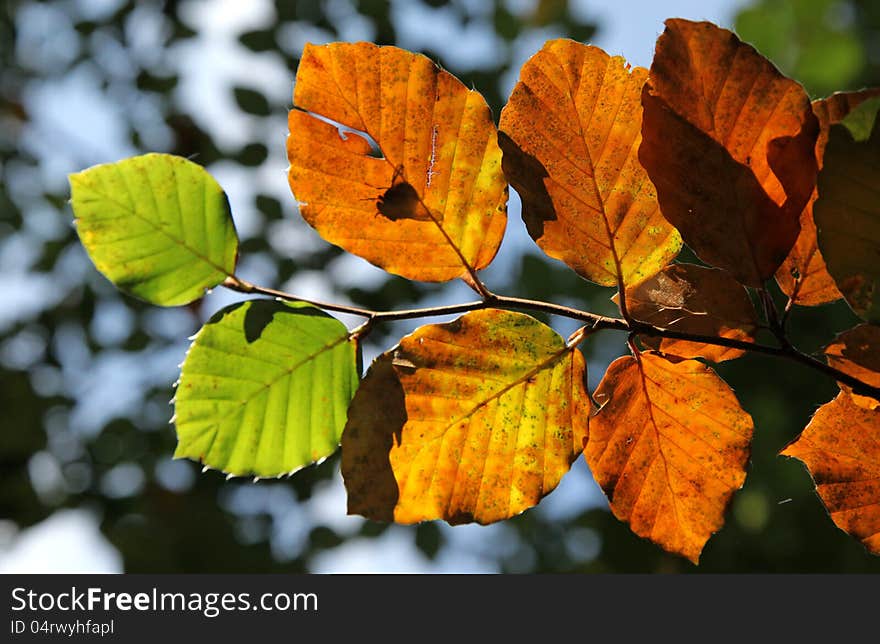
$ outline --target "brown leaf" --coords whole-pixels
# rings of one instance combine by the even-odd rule
[[[655,58],[641,98],[644,109],[643,140],[638,156],[655,185],[663,215],[678,228],[685,242],[706,262],[727,270],[741,283],[757,287],[775,273],[799,235],[799,217],[815,186],[816,168],[814,153],[818,124],[802,86],[782,75],[769,61],[729,31],[709,23],[670,19],[657,43]]]
[[[725,271],[688,264],[672,264],[658,274],[635,288],[627,289],[628,312],[636,319],[654,326],[698,335],[715,336],[752,342],[759,322],[751,301],[745,289]],[[676,339],[642,336],[643,343],[665,354],[686,358],[701,357],[718,362],[739,357],[745,352],[740,349]]]
[[[523,218],[532,237],[547,254],[566,263],[584,277],[603,285],[635,285],[656,273],[678,253],[682,239],[660,214],[654,188],[637,158],[641,121],[640,91],[648,72],[642,68],[630,69],[622,57],[611,57],[598,48],[560,39],[550,41],[522,67],[519,81],[501,115],[500,133],[504,172],[523,200]]]
[[[809,202],[802,212],[800,218],[801,231],[790,253],[776,273],[776,279],[782,290],[797,304],[807,306],[819,305],[840,299],[842,296],[827,268],[818,247],[816,228],[813,216],[813,204],[818,196],[815,189]],[[823,99],[813,101],[812,108],[819,121],[820,129],[815,148],[818,167],[821,168],[830,126],[843,120],[850,111],[869,98],[880,94],[880,87],[853,92],[840,92]]]
[[[818,243],[828,269],[841,293],[855,313],[869,322],[880,323],[880,128],[877,117],[880,106],[880,96],[865,101],[851,112],[838,124],[831,125],[823,158],[823,166],[818,178],[818,196],[813,206],[813,215],[816,223]]]
[[[501,154],[491,113],[483,98],[425,57],[393,47],[381,47],[368,43],[334,43],[322,46],[307,45],[297,71],[293,108],[289,115],[290,135],[287,142],[290,186],[300,203],[301,215],[327,240],[391,272],[417,281],[445,281],[467,274],[466,264],[477,270],[489,264],[498,250],[506,225],[507,187],[501,169]],[[367,134],[378,144],[382,158],[374,157],[369,141],[356,133],[339,134],[336,126],[316,117],[320,116]]]
[[[797,458],[804,462],[816,484],[817,491],[832,519],[837,526],[861,541],[872,554],[880,554],[880,410],[869,410],[855,404],[849,394],[841,392],[834,400],[820,407],[802,434],[780,454]]]
[[[870,324],[861,324],[837,336],[834,341],[825,348],[825,352],[829,365],[857,378],[869,385],[880,388],[880,327]],[[852,394],[853,401],[858,405],[871,410],[880,408],[880,401],[872,397],[853,394],[850,387],[840,383],[841,389]]]
[[[554,489],[584,447],[591,405],[585,387],[585,364],[580,351],[568,346],[553,330],[525,314],[489,309],[469,313],[450,323],[423,326],[373,363],[353,400],[343,438],[342,470],[348,495],[349,512],[380,520],[410,523],[441,518],[451,523],[476,522],[483,524],[509,518],[529,508]]]
[[[585,456],[595,478],[611,501],[611,508],[616,517],[627,522],[635,533],[697,563],[704,544],[722,525],[724,512],[734,492],[743,485],[753,427],[751,417],[742,409],[730,388],[707,366],[693,359],[674,363],[652,352],[645,352],[636,357],[622,357],[612,363],[594,395],[601,409],[592,421]]]

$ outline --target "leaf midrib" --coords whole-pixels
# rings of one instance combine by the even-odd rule
[[[581,113],[578,107],[576,94],[577,88],[573,86],[569,77],[565,74],[566,83],[568,87],[568,93],[573,111],[576,116],[580,138],[584,141],[585,149],[592,174],[590,183],[601,207],[602,220],[608,237],[608,242],[615,268],[618,285],[622,289],[624,285],[624,279],[621,260],[616,247],[616,231],[612,231],[611,225],[606,207],[606,201],[600,190],[595,174],[596,162],[593,158],[586,137],[586,133],[589,128],[589,121],[586,127],[583,122]],[[623,104],[622,97],[615,107],[615,114],[600,148],[598,157],[602,157],[611,129],[616,122]],[[614,57],[608,56],[599,86],[600,93],[605,84],[605,79]],[[549,53],[560,68],[565,69],[554,50]],[[578,82],[583,75],[586,60],[584,60],[579,71]],[[615,179],[614,186],[616,184],[623,166],[622,164]],[[629,71],[627,75],[628,80],[632,77]]]

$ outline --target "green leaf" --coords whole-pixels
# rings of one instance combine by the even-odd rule
[[[880,97],[875,97],[862,103],[854,109],[841,121],[841,125],[848,130],[853,139],[857,142],[862,142],[866,141],[870,138],[875,125],[877,114],[880,109]]]
[[[852,309],[865,320],[880,324],[880,137],[877,130],[876,119],[880,98],[861,103],[841,124],[832,126],[818,179],[818,198],[813,207],[813,212],[818,231],[818,243],[829,272]]]
[[[205,289],[214,287],[235,271],[238,241],[225,193],[215,180],[200,166],[181,157],[154,153],[96,166],[70,176],[72,206],[78,234],[96,268],[121,290],[155,304],[169,306],[186,304],[201,297]]]
[[[348,405],[358,385],[357,346],[342,323],[311,305],[267,300],[250,300],[226,307],[213,316],[197,334],[183,364],[175,400],[175,420],[179,443],[174,456],[190,458],[232,475],[281,476],[328,457],[337,448],[346,419]]]

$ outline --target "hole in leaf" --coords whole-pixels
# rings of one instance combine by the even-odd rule
[[[330,118],[317,113],[306,110],[302,110],[312,117],[336,127],[340,138],[343,140],[348,140],[348,136],[353,134],[362,138],[370,145],[370,152],[367,156],[380,159],[385,158],[378,144],[368,133],[349,126]]]

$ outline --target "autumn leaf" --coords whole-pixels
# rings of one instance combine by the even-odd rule
[[[740,406],[731,389],[707,366],[695,360],[672,362],[653,352],[644,352],[634,357],[622,357],[612,363],[593,396],[601,408],[591,422],[589,439],[584,453],[593,475],[608,497],[615,517],[628,522],[635,533],[656,543],[667,550],[685,556],[696,564],[707,539],[722,526],[724,512],[733,494],[744,483],[753,427],[752,418]]]
[[[642,92],[644,119],[639,157],[656,187],[663,215],[679,230],[685,242],[707,263],[727,270],[741,283],[758,288],[774,274],[791,249],[799,233],[799,218],[815,186],[816,165],[814,150],[819,125],[801,85],[783,76],[771,63],[729,31],[709,23],[670,19],[658,41],[649,79]]]
[[[776,273],[776,280],[783,292],[787,294],[795,304],[809,306],[824,304],[842,298],[841,294],[827,268],[818,247],[816,228],[813,216],[813,204],[818,196],[815,189],[809,202],[802,212],[800,218],[801,231],[788,256]],[[838,92],[826,98],[813,101],[812,108],[819,121],[820,129],[815,148],[817,162],[820,170],[831,125],[839,122],[864,101],[880,93],[880,87],[854,92]]]
[[[630,69],[622,57],[610,57],[599,48],[563,39],[550,41],[522,67],[520,78],[500,118],[504,173],[523,200],[522,215],[531,236],[547,254],[566,263],[584,277],[602,285],[636,285],[655,274],[675,257],[681,246],[681,238],[660,214],[654,187],[636,158],[641,136],[640,92],[648,71],[642,68]]]
[[[870,410],[855,404],[848,392],[841,392],[834,400],[820,407],[802,434],[780,453],[785,456],[794,457],[804,462],[816,484],[817,491],[832,519],[837,526],[861,541],[870,552],[880,555],[880,410]]]
[[[204,168],[182,157],[152,153],[92,167],[70,176],[72,206],[78,235],[97,269],[121,290],[157,305],[170,306],[186,304],[202,297],[206,289],[214,287],[233,274],[237,260],[238,240],[225,193]]]
[[[839,123],[831,126],[818,183],[818,198],[813,206],[815,222],[818,228],[818,243],[830,273],[852,309],[869,322],[880,323],[880,128],[875,124],[880,102],[880,96],[863,102]]]
[[[839,335],[824,349],[829,365],[859,379],[866,384],[880,388],[880,327],[869,324],[862,324]],[[867,409],[880,409],[880,401],[872,397],[853,394],[851,388],[840,382],[841,389],[852,394],[853,402]]]
[[[220,310],[197,334],[184,362],[175,396],[175,423],[178,439],[175,457],[187,457],[231,475],[276,476],[289,473],[330,456],[338,447],[348,405],[358,385],[357,345],[341,322],[308,304],[250,299]]]
[[[343,438],[342,470],[348,495],[349,512],[380,520],[410,523],[441,518],[451,523],[476,522],[484,524],[508,518],[528,509],[553,490],[584,447],[591,404],[585,388],[585,365],[582,355],[548,327],[524,314],[488,309],[469,313],[450,323],[423,326],[373,363],[351,405]]]
[[[323,238],[391,272],[414,280],[443,281],[463,276],[490,263],[498,249],[505,230],[507,193],[494,123],[484,99],[424,56],[388,46],[382,47],[362,42],[307,46],[298,67],[287,149],[290,163],[289,182],[304,218]],[[326,118],[370,136],[380,148],[377,156],[367,139],[355,132],[342,134]]]
[[[637,287],[628,289],[626,298],[629,313],[633,318],[659,328],[668,329],[695,335],[719,337],[744,341],[753,341],[759,321],[747,291],[725,271],[688,264],[673,264]],[[740,349],[678,339],[640,336],[645,344],[665,354],[688,358],[701,357],[718,362],[739,357],[745,353]]]

